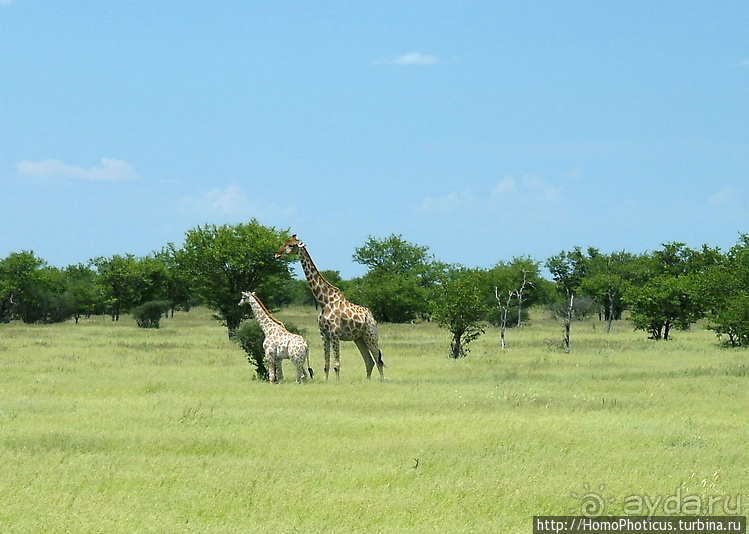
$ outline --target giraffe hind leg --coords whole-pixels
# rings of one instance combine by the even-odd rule
[[[324,366],[325,380],[327,381],[329,377],[330,359],[330,347],[331,343],[328,337],[323,336],[324,356]]]
[[[297,382],[302,383],[306,381],[306,376],[307,378],[306,371],[305,373],[303,362],[296,360],[295,359],[295,363],[297,372],[297,376],[296,378]]]
[[[340,340],[338,337],[334,337],[331,341],[332,346],[333,350],[333,359],[334,357],[333,365],[337,380],[340,380]]]
[[[355,342],[361,354],[365,364],[367,376],[367,378],[371,378],[371,374],[374,367],[375,363],[369,348],[365,342],[365,341],[361,339],[357,339]]]
[[[308,350],[300,350],[298,354],[294,356],[293,361],[296,367],[297,371],[297,382],[302,383],[306,381],[308,376],[305,369],[305,365],[308,355]]]

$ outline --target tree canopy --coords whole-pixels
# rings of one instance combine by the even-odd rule
[[[569,322],[586,311],[607,320],[607,330],[613,321],[624,317],[654,340],[669,340],[674,330],[686,329],[702,318],[727,346],[749,346],[749,236],[741,234],[736,245],[725,253],[706,245],[694,250],[679,242],[667,243],[654,252],[635,254],[624,251],[605,253],[594,247],[578,247],[553,255],[544,262],[553,281],[546,280],[539,271],[542,264],[527,257],[498,262],[490,269],[471,269],[458,264],[450,266],[435,259],[428,247],[407,242],[400,234],[381,238],[370,237],[353,253],[353,260],[368,267],[364,277],[344,281],[338,271],[326,271],[323,275],[353,300],[369,307],[380,322],[436,321],[455,335],[452,355],[465,355],[465,346],[480,333],[486,323],[504,326],[521,326],[529,306],[542,303]],[[58,322],[87,315],[109,313],[113,320],[149,303],[148,310],[168,305],[172,312],[198,302],[214,310],[217,316],[232,332],[248,314],[238,303],[240,293],[252,289],[274,307],[291,303],[314,305],[305,281],[292,279],[288,263],[274,259],[274,254],[289,232],[265,227],[254,219],[245,224],[200,226],[187,231],[182,248],[171,244],[143,258],[128,254],[94,258],[87,263],[60,268],[50,266],[31,251],[14,252],[0,260],[0,322],[17,319],[30,323]]]
[[[183,248],[176,251],[176,261],[187,277],[192,288],[204,304],[216,312],[216,316],[232,333],[248,315],[247,307],[238,305],[242,291],[256,291],[264,301],[271,301],[271,296],[280,290],[291,278],[288,263],[274,259],[274,255],[279,245],[288,237],[286,232],[263,226],[253,218],[249,223],[233,225],[207,225],[192,229],[187,232]]]

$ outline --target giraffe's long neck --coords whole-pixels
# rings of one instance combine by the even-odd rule
[[[323,307],[336,297],[342,296],[340,290],[328,282],[319,272],[311,258],[305,246],[299,246],[299,257],[306,277],[314,297],[318,302]]]
[[[264,334],[267,335],[272,330],[278,327],[281,323],[270,315],[270,314],[261,302],[253,296],[249,300],[250,305],[254,315]]]

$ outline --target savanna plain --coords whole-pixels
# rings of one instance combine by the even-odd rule
[[[561,351],[561,327],[543,310],[533,310],[529,325],[508,330],[505,351],[494,327],[472,344],[468,358],[449,359],[449,335],[432,323],[379,326],[387,380],[366,380],[363,362],[352,342],[343,343],[341,381],[323,381],[322,349],[312,308],[289,308],[276,316],[305,330],[316,378],[303,386],[293,382],[294,370],[285,362],[286,382],[274,385],[257,381],[245,355],[204,308],[162,320],[160,330],[139,329],[128,316],[115,323],[104,317],[48,326],[13,323],[0,326],[0,531],[13,533],[344,532],[531,533],[533,515],[628,514],[745,514],[749,500],[749,423],[749,351],[721,348],[714,334],[697,325],[665,342],[649,340],[625,321],[615,323],[610,333],[597,319],[573,323],[571,353]]]

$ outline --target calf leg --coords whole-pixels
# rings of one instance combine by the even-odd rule
[[[276,381],[276,362],[272,351],[266,351],[265,358],[265,365],[268,373],[269,381],[272,383]]]

